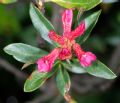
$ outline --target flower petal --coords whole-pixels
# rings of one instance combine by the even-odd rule
[[[73,31],[71,32],[70,39],[74,40],[76,38],[80,36],[84,33],[85,29],[85,22],[83,20],[78,27]]]
[[[50,72],[54,63],[54,62],[57,58],[59,56],[60,50],[59,48],[55,48],[51,53],[46,56],[43,57],[37,61],[38,66],[38,70],[41,72]]]
[[[68,36],[68,33],[71,32],[71,27],[72,23],[73,13],[72,9],[68,9],[66,10],[65,10],[62,16],[63,28],[63,34],[64,36]]]
[[[87,67],[91,65],[93,61],[97,60],[96,59],[96,56],[91,52],[85,52],[81,49],[80,45],[76,43],[76,44],[73,45],[73,49],[75,52],[80,62],[80,63],[83,67]]]
[[[50,39],[56,42],[59,42],[62,37],[59,35],[54,32],[56,31],[51,30],[48,35]]]
[[[62,48],[60,53],[59,56],[60,60],[71,59],[72,55],[71,50],[68,48]]]
[[[51,68],[50,68],[48,63],[45,57],[42,58],[37,61],[38,66],[38,70],[41,72],[49,72]]]
[[[80,59],[82,55],[83,53],[84,55],[84,52],[81,47],[78,43],[75,43],[73,46],[73,51],[74,49],[76,56],[77,54],[78,59]]]
[[[91,52],[86,52],[81,56],[80,60],[80,64],[84,67],[87,67],[91,65],[93,61],[97,60],[96,59],[96,56]]]

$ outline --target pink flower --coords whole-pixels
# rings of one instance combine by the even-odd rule
[[[56,42],[60,45],[61,51],[59,56],[60,60],[70,59],[72,56],[72,52],[71,52],[73,44],[75,43],[75,39],[79,36],[83,34],[85,30],[85,23],[84,21],[82,22],[81,23],[75,30],[71,31],[72,21],[73,16],[73,12],[72,9],[67,9],[69,10],[65,10],[62,16],[63,28],[64,32],[63,30],[63,36],[61,36],[57,34],[52,30],[50,31],[48,35],[50,39],[51,39]]]
[[[80,62],[80,63],[83,67],[87,67],[91,65],[92,62],[96,60],[96,56],[91,52],[84,52],[81,48],[79,44],[75,43],[73,46],[73,50],[74,50]]]
[[[80,61],[80,62],[83,67],[87,67],[91,65],[92,62],[96,60],[96,56],[91,52],[86,52],[81,56]]]
[[[51,30],[48,35],[50,39],[54,41],[59,44],[59,48],[55,48],[49,55],[43,57],[37,61],[38,66],[38,70],[41,72],[50,72],[54,63],[57,58],[59,58],[61,60],[71,59],[72,55],[72,48],[75,52],[75,53],[77,56],[80,62],[80,63],[83,67],[87,67],[91,65],[92,62],[96,60],[96,56],[93,53],[89,52],[85,52],[81,49],[80,45],[75,42],[75,39],[83,34],[85,30],[85,23],[83,20],[80,24],[75,30],[71,31],[72,21],[73,16],[73,12],[72,9],[68,9],[67,11],[66,9],[62,15],[63,31],[63,36],[56,34],[55,31]]]
[[[56,48],[51,52],[51,53],[46,56],[43,57],[37,61],[38,66],[38,70],[41,72],[50,72],[54,63],[54,62],[57,58],[59,55],[59,53],[60,49]]]

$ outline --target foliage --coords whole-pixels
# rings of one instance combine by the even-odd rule
[[[76,59],[73,59],[69,61],[69,64],[68,61],[66,61],[62,62],[58,60],[57,63],[55,63],[53,68],[51,72],[47,73],[43,73],[38,71],[38,70],[33,71],[32,73],[26,81],[24,85],[24,91],[27,92],[31,92],[37,89],[43,85],[46,81],[47,79],[56,74],[56,82],[58,89],[60,92],[65,98],[66,100],[66,94],[69,94],[69,92],[71,84],[70,78],[68,72],[68,71],[79,74],[86,73],[87,73],[94,76],[99,77],[106,79],[112,79],[116,78],[116,75],[106,66],[98,60],[97,60],[90,66],[86,68],[82,67]],[[42,57],[49,53],[48,52],[48,51],[25,44],[21,43],[14,43],[5,47],[4,50],[7,54],[11,55],[17,60],[26,64],[32,63],[36,63],[37,60]],[[30,6],[30,16],[33,24],[36,29],[39,33],[41,37],[49,43],[50,43],[51,46],[58,46],[57,44],[50,40],[50,39],[48,36],[49,31],[54,29],[53,25],[50,22],[36,6],[35,8],[35,5],[31,3]],[[68,8],[75,8],[79,9],[81,8],[85,10],[89,10],[93,8],[100,3],[101,3],[101,0],[92,0],[94,1],[88,0],[70,0],[69,2],[65,0],[49,0],[46,2],[54,2],[63,7]],[[92,30],[96,24],[100,15],[101,11],[101,10],[98,11],[93,13],[89,15],[85,18],[83,19],[85,22],[85,32],[82,36],[77,39],[77,42],[81,44],[85,42],[89,36]],[[2,1],[2,3],[10,3],[8,2]],[[81,23],[80,22],[80,20],[78,20],[77,24]],[[68,5],[65,4],[68,3]]]
[[[0,4],[1,3],[7,4],[16,2],[18,0],[0,0]]]
[[[91,9],[103,1],[101,0],[68,0],[70,1],[66,0],[47,0],[50,1],[57,3],[57,4],[62,6],[66,8],[84,8],[82,9],[87,10]]]

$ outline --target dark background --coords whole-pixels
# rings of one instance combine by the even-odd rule
[[[3,51],[3,48],[7,45],[13,43],[20,42],[32,45],[38,47],[44,46],[44,43],[40,36],[33,26],[30,19],[29,14],[29,2],[21,1],[16,3],[7,5],[0,4],[0,103],[65,103],[65,102],[63,98],[59,93],[56,87],[55,83],[55,79],[54,77],[48,80],[49,81],[43,85],[40,89],[34,92],[30,93],[24,93],[23,90],[23,85],[26,78],[31,72],[34,68],[34,65],[33,65],[22,71],[20,70],[23,64],[17,61],[11,56],[7,54]],[[107,80],[91,76],[87,74],[78,75],[76,74],[70,73],[72,81],[71,93],[76,100],[80,103],[120,103],[120,79],[119,75],[120,71],[120,2],[115,2],[117,3],[107,4],[101,4],[95,8],[86,13],[88,13],[102,9],[102,14],[101,14],[99,19],[88,40],[82,45],[84,49],[93,51],[97,56],[98,60],[99,59],[109,67],[116,73],[118,77],[116,79],[112,80]],[[52,3],[48,3],[46,4],[45,5],[45,15],[52,23],[58,31],[60,34],[62,30],[60,24],[61,20],[60,15],[63,8],[60,7]]]

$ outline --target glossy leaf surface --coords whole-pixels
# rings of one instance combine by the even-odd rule
[[[48,54],[47,53],[46,51],[40,49],[26,44],[20,43],[13,43],[15,44],[11,44],[5,47],[4,50],[4,51],[10,55],[11,55],[17,60],[21,62],[26,63],[34,62],[38,59],[44,55]]]
[[[62,72],[62,70],[60,67],[59,70],[57,74],[56,80],[58,89],[59,89],[60,92],[64,97],[66,93],[67,94],[69,91],[71,84],[68,72],[67,72],[65,68]]]

